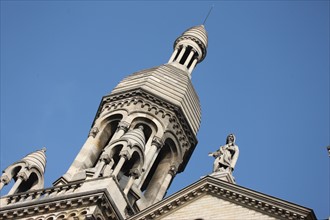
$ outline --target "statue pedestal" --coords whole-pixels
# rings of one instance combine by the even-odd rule
[[[226,171],[216,171],[218,172],[214,172],[208,176],[211,176],[218,179],[229,182],[235,184],[236,184],[235,180],[231,173],[230,173]]]

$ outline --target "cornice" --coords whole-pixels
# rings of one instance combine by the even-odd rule
[[[261,193],[233,184],[208,176],[207,176],[202,179],[167,198],[147,208],[128,220],[140,220],[159,219],[173,212],[183,206],[201,197],[201,196],[209,194],[233,203],[279,219],[283,219],[316,220],[313,210]]]

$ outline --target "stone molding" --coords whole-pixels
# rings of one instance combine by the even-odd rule
[[[259,212],[279,219],[317,220],[313,210],[279,199],[233,184],[208,176],[207,176],[202,179],[167,198],[147,208],[129,219],[130,220],[143,220],[158,219],[174,211],[182,206],[195,200],[204,195],[209,194],[239,205]]]

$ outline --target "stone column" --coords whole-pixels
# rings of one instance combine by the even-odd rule
[[[184,64],[184,65],[188,67],[188,65],[195,52],[192,48],[191,50]]]
[[[134,169],[130,171],[130,177],[128,182],[123,192],[124,192],[125,195],[127,195],[133,184],[135,180],[139,178],[141,174],[141,173],[138,169]]]
[[[17,179],[14,185],[8,193],[8,195],[12,195],[13,194],[17,191],[19,186],[20,186],[22,182],[27,180],[29,176],[30,173],[27,172],[26,168],[22,168],[24,169],[17,174]]]
[[[178,56],[176,60],[177,62],[181,62],[180,61],[184,54],[186,50],[186,46],[183,46],[181,50],[179,55]]]
[[[127,151],[124,151],[120,153],[120,158],[112,174],[112,176],[116,177],[117,179],[117,176],[119,173],[125,162],[129,159],[129,155]]]
[[[112,158],[109,163],[109,164],[106,165],[102,172],[102,175],[105,176],[110,176],[113,170],[112,169],[112,168],[114,164],[114,160]]]
[[[160,188],[152,204],[153,204],[161,200],[162,200],[165,195],[170,184],[172,180],[175,176],[177,172],[177,166],[175,165],[171,165],[167,175],[166,175]]]
[[[117,129],[115,133],[109,142],[109,143],[113,142],[113,141],[118,139],[124,134],[127,132],[130,125],[129,123],[124,121],[120,121],[118,125]]]
[[[104,153],[103,153],[100,158],[99,163],[97,166],[96,170],[93,176],[93,178],[98,178],[100,175],[105,165],[109,163],[111,159],[109,155],[110,154]]]
[[[198,58],[195,58],[189,69],[189,72],[190,74],[196,65],[198,60],[196,59]]]
[[[139,187],[141,187],[149,172],[151,168],[153,163],[157,157],[157,156],[163,145],[164,144],[160,137],[159,138],[155,136],[152,141],[150,148],[145,157],[145,161],[144,164],[145,171],[140,179],[138,180],[137,185],[139,185]]]
[[[178,51],[177,47],[173,52],[172,55],[169,60],[168,63],[173,62],[174,59],[178,52]]]
[[[90,132],[86,141],[73,162],[67,172],[64,176],[65,177],[69,180],[75,175],[77,171],[83,169],[92,167],[97,159],[102,150],[102,146],[100,146],[100,141],[97,135],[99,133],[99,129],[97,127],[93,127],[90,131]]]
[[[3,186],[7,185],[10,181],[9,177],[5,174],[3,174],[0,179],[0,191],[3,187]]]

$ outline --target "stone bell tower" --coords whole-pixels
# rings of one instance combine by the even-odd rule
[[[76,208],[67,205],[77,202],[81,210],[75,215],[88,216],[97,219],[124,219],[163,199],[175,175],[183,171],[191,156],[197,144],[196,136],[201,122],[201,112],[199,100],[191,81],[191,74],[197,63],[201,62],[206,57],[207,41],[207,34],[203,25],[190,28],[175,40],[173,53],[169,60],[166,64],[134,73],[125,78],[115,87],[111,93],[103,97],[100,104],[87,139],[80,151],[65,174],[56,181],[48,194],[40,192],[43,199],[47,199],[47,195],[51,195],[52,202],[57,199],[60,203],[53,209],[54,217],[65,207],[65,215]],[[60,201],[67,201],[63,207]]]

